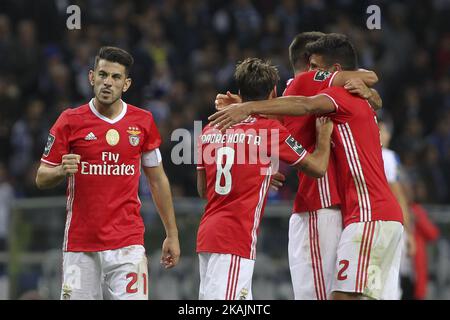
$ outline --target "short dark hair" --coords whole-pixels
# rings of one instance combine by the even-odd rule
[[[126,74],[128,75],[131,68],[134,62],[134,60],[130,53],[120,48],[116,47],[109,46],[105,46],[100,48],[95,58],[94,70],[96,68],[100,59],[106,60],[110,62],[115,62],[120,64],[124,66]]]
[[[335,63],[339,63],[342,67],[343,70],[355,70],[357,67],[357,56],[356,51],[353,45],[348,38],[348,37],[342,34],[332,33],[325,35],[317,40],[306,45],[306,49],[310,55],[315,54],[321,55],[324,59],[327,66],[331,66]]]
[[[317,40],[326,34],[321,32],[315,31],[311,31],[309,32],[303,32],[296,35],[292,41],[289,47],[289,59],[292,67],[295,71],[304,68],[304,66],[308,65],[309,61],[309,56],[305,48],[308,43],[313,42]]]
[[[271,65],[269,61],[264,61],[257,58],[248,58],[237,64],[234,76],[243,101],[256,100],[264,100],[268,98],[271,92],[279,80],[279,76],[277,68],[275,66]]]

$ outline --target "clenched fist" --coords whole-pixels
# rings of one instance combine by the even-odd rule
[[[62,170],[63,175],[67,175],[74,174],[78,171],[78,165],[80,162],[80,155],[74,154],[67,154],[62,156],[61,170]]]

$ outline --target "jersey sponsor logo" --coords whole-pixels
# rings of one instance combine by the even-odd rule
[[[324,81],[332,75],[332,73],[328,71],[317,71],[314,77],[314,80],[317,81]]]
[[[49,134],[46,145],[44,151],[44,155],[46,158],[49,154],[53,145],[56,137],[51,134]]]
[[[120,136],[117,130],[113,129],[111,129],[107,131],[106,135],[106,139],[107,143],[111,146],[113,146],[117,145],[120,140]]]
[[[132,146],[138,146],[140,141],[140,137],[138,136],[142,133],[141,132],[138,127],[129,127],[127,131],[127,132],[129,135],[129,141]]]
[[[300,156],[303,154],[304,150],[304,149],[301,144],[300,144],[290,135],[285,141],[291,148],[294,152],[295,152]]]
[[[123,163],[119,164],[119,153],[102,152],[101,159],[102,163],[93,164],[86,161],[81,161],[81,169],[80,173],[83,175],[96,175],[105,176],[103,175],[112,176],[124,176],[122,175],[130,176],[134,175],[137,171],[134,165],[130,165]]]

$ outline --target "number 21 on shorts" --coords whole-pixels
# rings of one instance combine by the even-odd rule
[[[138,292],[139,286],[135,283],[139,280],[138,278],[138,274],[133,272],[134,273],[128,273],[126,277],[129,281],[126,287],[126,292],[130,294],[134,294]],[[147,275],[146,273],[142,273],[143,285],[143,294],[147,296]]]

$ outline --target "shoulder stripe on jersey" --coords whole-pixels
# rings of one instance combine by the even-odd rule
[[[347,158],[348,163],[357,191],[358,200],[360,211],[360,221],[370,221],[371,215],[370,211],[370,207],[368,195],[363,191],[368,189],[365,187],[365,182],[362,171],[360,168],[359,159],[357,155],[356,147],[352,146],[352,141],[354,145],[353,137],[350,138],[351,132],[348,127],[343,124],[339,124],[338,129],[342,139],[344,148]]]
[[[328,173],[326,172],[325,176],[321,178],[318,179],[318,184],[319,192],[321,203],[322,208],[326,208],[330,206],[331,206],[331,197],[330,193],[328,177]]]
[[[371,221],[372,220],[371,211],[371,206],[369,194],[366,182],[365,181],[365,177],[362,168],[355,142],[353,136],[352,132],[348,123],[346,123],[345,126],[347,130],[350,140],[350,145],[353,150],[354,153],[357,166],[356,169],[357,169],[360,176],[361,181],[361,185],[363,189],[363,195],[366,201],[367,208],[367,221]]]
[[[65,229],[64,236],[63,250],[67,252],[68,246],[68,236],[71,222],[72,216],[73,203],[75,194],[75,180],[74,175],[70,175],[68,181],[69,189],[69,193],[66,206],[67,214]]]
[[[258,204],[255,210],[254,218],[254,222],[251,234],[252,236],[251,250],[250,255],[250,259],[254,260],[256,256],[257,233],[257,230],[260,222],[260,218],[262,210],[263,205],[269,185],[270,180],[272,172],[272,168],[270,167],[269,166],[267,174],[264,180],[260,189],[259,195],[259,199]]]
[[[322,184],[322,178],[318,178],[320,179],[317,179],[317,184],[319,192],[319,195],[322,209],[323,208],[325,208],[325,202],[323,189]]]
[[[328,199],[328,203],[327,207],[330,207],[332,205],[330,189],[329,184],[328,171],[326,171],[325,176],[325,189],[326,189],[325,193]]]
[[[341,136],[341,137],[343,144],[349,167],[354,181],[357,191],[358,202],[360,210],[360,221],[364,221],[364,217],[365,215],[363,211],[362,198],[361,191],[360,182],[356,174],[354,168],[353,159],[351,156],[350,157],[348,144],[346,136],[344,135],[342,125],[338,124],[338,130]]]

